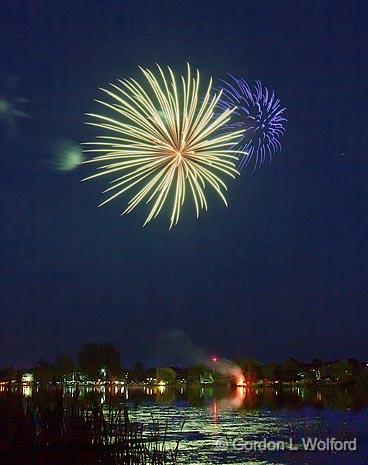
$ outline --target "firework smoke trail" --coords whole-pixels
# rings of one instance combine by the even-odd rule
[[[265,162],[267,157],[271,163],[274,154],[281,149],[280,138],[285,134],[285,124],[287,120],[284,116],[285,110],[273,90],[272,92],[259,81],[255,81],[255,85],[251,86],[243,79],[239,79],[229,75],[234,80],[230,82],[223,81],[223,94],[218,106],[223,110],[230,108],[237,107],[234,113],[236,119],[229,124],[229,128],[234,129],[243,128],[245,131],[239,145],[240,152],[246,153],[240,158],[239,169],[253,162],[255,170]]]
[[[89,179],[109,175],[115,175],[108,188],[103,192],[112,193],[101,205],[108,203],[131,189],[136,189],[123,213],[129,213],[142,203],[152,204],[144,225],[158,216],[169,197],[169,193],[173,192],[173,203],[170,222],[170,228],[178,222],[183,204],[189,191],[194,202],[197,218],[202,209],[208,210],[205,188],[212,188],[227,205],[224,193],[228,188],[222,178],[227,175],[233,178],[237,175],[236,164],[238,162],[239,150],[234,149],[234,144],[239,141],[244,129],[229,129],[227,125],[235,108],[229,106],[219,113],[217,106],[222,93],[211,96],[212,79],[203,97],[199,91],[200,75],[198,69],[193,77],[188,63],[186,77],[180,76],[182,96],[180,95],[174,74],[169,67],[166,74],[158,64],[158,79],[150,69],[140,68],[147,82],[145,87],[132,78],[118,81],[119,85],[111,84],[111,90],[102,89],[111,100],[111,103],[97,101],[113,113],[113,117],[97,114],[87,114],[96,121],[87,123],[103,129],[109,134],[98,136],[97,141],[86,144],[90,147],[86,152],[100,152],[97,156],[85,162],[102,164],[98,169],[98,173],[84,179]]]
[[[157,346],[160,348],[160,358],[163,358],[167,357],[165,361],[168,364],[184,363],[191,364],[201,364],[207,367],[207,368],[227,377],[233,377],[236,382],[242,381],[244,379],[244,375],[240,367],[235,363],[224,358],[211,357],[207,351],[195,345],[184,332],[176,329],[172,329],[161,333]]]

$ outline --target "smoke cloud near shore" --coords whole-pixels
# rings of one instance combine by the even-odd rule
[[[235,377],[237,381],[243,381],[243,373],[241,369],[238,365],[231,361],[226,359],[220,358],[215,362],[217,363],[212,363],[211,368],[218,372],[219,373],[224,376]]]
[[[172,329],[160,333],[157,343],[157,358],[166,365],[172,365],[186,366],[196,364],[205,364],[205,361],[211,359],[207,351],[195,346],[195,345],[184,332],[176,329]]]
[[[184,332],[176,329],[172,329],[164,332],[159,335],[157,347],[158,349],[157,354],[159,359],[167,365],[175,366],[173,365],[186,366],[196,364],[202,364],[224,376],[234,377],[238,380],[243,380],[243,373],[240,367],[235,363],[224,358],[211,356],[207,350],[196,346]]]

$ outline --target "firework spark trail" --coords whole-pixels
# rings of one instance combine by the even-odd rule
[[[180,76],[182,95],[179,94],[174,73],[168,67],[168,78],[158,64],[159,79],[148,69],[140,68],[148,84],[146,89],[133,78],[118,81],[119,85],[111,84],[112,90],[100,89],[111,98],[111,103],[96,101],[114,113],[114,117],[97,114],[86,114],[97,121],[86,123],[109,131],[110,135],[97,136],[98,141],[86,143],[90,148],[84,151],[101,153],[84,163],[105,163],[98,167],[98,173],[88,177],[84,180],[109,175],[118,175],[104,192],[113,194],[99,205],[106,204],[134,187],[138,189],[131,197],[123,214],[130,212],[143,202],[153,204],[144,225],[158,216],[167,200],[169,193],[173,191],[173,204],[170,222],[170,228],[179,221],[181,207],[184,203],[188,190],[191,192],[198,218],[200,210],[208,208],[205,190],[206,186],[211,186],[227,205],[224,193],[227,188],[221,176],[226,175],[233,178],[237,175],[236,164],[240,152],[233,147],[243,134],[243,129],[231,130],[226,127],[235,108],[225,108],[219,116],[217,106],[222,92],[211,97],[212,78],[203,99],[199,92],[200,77],[199,70],[193,77],[188,63],[186,77]]]
[[[240,151],[245,153],[241,158],[239,165],[239,169],[247,165],[252,161],[254,162],[254,171],[265,162],[267,156],[271,162],[274,154],[281,149],[280,139],[285,132],[285,123],[287,120],[284,116],[285,108],[282,108],[280,101],[276,96],[274,92],[270,92],[268,88],[262,85],[261,81],[256,81],[252,87],[243,79],[239,79],[229,75],[234,80],[230,82],[221,81],[224,83],[222,97],[219,103],[220,110],[237,107],[234,112],[235,118],[229,125],[229,129],[243,128],[245,131],[239,145]]]

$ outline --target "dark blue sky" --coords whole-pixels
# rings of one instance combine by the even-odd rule
[[[367,10],[365,1],[278,1],[126,1],[22,2],[11,0],[2,5],[0,20],[2,43],[0,53],[2,96],[9,76],[19,76],[18,88],[10,91],[30,100],[25,106],[33,118],[19,120],[16,138],[1,125],[1,275],[0,364],[31,364],[41,355],[51,359],[62,351],[72,354],[82,342],[113,342],[120,348],[125,364],[141,358],[147,363],[156,361],[156,340],[159,333],[172,327],[186,332],[195,344],[231,358],[239,352],[265,360],[277,360],[290,356],[303,359],[355,356],[368,359],[366,336],[368,322],[367,177]],[[90,173],[86,167],[65,175],[51,170],[47,163],[53,142],[62,136],[79,141],[90,140],[95,132],[83,124],[83,112],[94,110],[99,87],[115,79],[137,74],[137,65],[151,67],[157,62],[183,72],[186,60],[199,67],[204,77],[225,78],[228,72],[249,79],[259,79],[275,89],[287,109],[289,122],[281,153],[255,174],[243,170],[241,178],[230,185],[228,210],[216,199],[211,199],[210,210],[197,221],[188,209],[177,227],[168,232],[166,218],[162,218],[142,229],[143,211],[120,218],[123,203],[116,202],[97,210],[103,183],[79,183],[80,178]]]

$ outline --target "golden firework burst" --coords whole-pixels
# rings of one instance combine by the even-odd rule
[[[193,77],[188,63],[186,77],[180,76],[181,85],[179,93],[174,74],[169,67],[166,75],[158,64],[158,79],[150,69],[140,68],[148,84],[145,88],[133,78],[118,81],[118,85],[111,83],[111,90],[102,89],[111,99],[110,103],[96,100],[112,112],[113,117],[88,113],[95,121],[86,123],[108,131],[108,135],[97,136],[98,141],[87,143],[90,148],[84,151],[100,153],[84,163],[102,163],[97,172],[83,180],[109,175],[113,176],[109,187],[103,192],[111,194],[101,205],[105,204],[132,189],[133,193],[123,214],[130,212],[142,203],[150,204],[150,210],[144,224],[157,217],[168,199],[173,193],[173,203],[170,224],[170,228],[179,221],[181,208],[189,191],[194,202],[197,218],[201,210],[208,207],[204,188],[209,186],[227,203],[224,193],[227,188],[221,177],[225,175],[234,178],[238,173],[235,167],[239,152],[231,149],[244,132],[225,129],[233,109],[229,109],[219,112],[217,106],[221,93],[211,95],[212,79],[210,79],[207,90],[202,98],[199,92],[200,76],[198,69]]]

